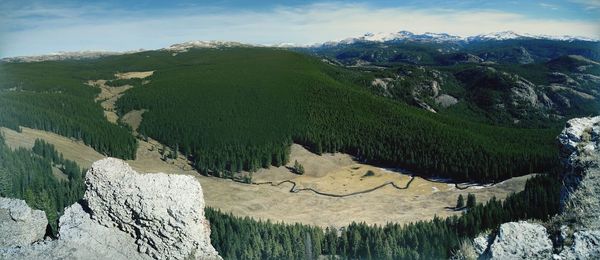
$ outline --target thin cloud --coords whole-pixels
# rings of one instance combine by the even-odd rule
[[[600,0],[572,0],[569,2],[571,2],[582,5],[584,6],[586,10],[600,10]]]
[[[554,10],[558,10],[560,8],[556,5],[547,3],[539,3],[539,5],[543,8]]]
[[[548,19],[535,19],[520,14],[490,10],[474,10],[462,11],[443,9],[428,10],[409,8],[377,8],[362,4],[326,3],[320,3],[297,7],[280,6],[261,11],[256,11],[189,8],[180,11],[174,10],[152,15],[115,10],[104,10],[99,6],[84,9],[58,8],[50,9],[52,15],[40,16],[39,10],[28,10],[39,18],[24,19],[24,14],[13,14],[14,19],[8,23],[12,29],[3,31],[1,39],[5,39],[1,51],[0,56],[32,55],[58,51],[91,50],[115,50],[119,51],[143,48],[152,49],[164,47],[174,43],[191,40],[224,40],[258,44],[292,43],[307,44],[347,38],[369,32],[393,32],[401,30],[409,30],[417,33],[432,32],[445,32],[462,36],[499,31],[512,30],[519,33],[558,35],[573,35],[600,38],[599,22],[595,21]]]

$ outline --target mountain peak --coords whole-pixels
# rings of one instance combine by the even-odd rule
[[[513,31],[502,31],[500,32],[496,32],[484,34],[480,34],[475,36],[467,37],[467,40],[471,41],[474,40],[504,40],[515,39],[531,37],[528,35],[526,36],[517,33]]]
[[[523,34],[508,30],[504,31],[488,33],[465,37],[443,33],[426,32],[422,34],[416,34],[409,31],[403,30],[398,32],[386,33],[380,32],[376,33],[370,32],[366,33],[361,36],[348,38],[338,41],[331,41],[316,46],[334,46],[340,44],[351,44],[357,42],[377,42],[400,41],[433,42],[439,43],[452,42],[464,42],[464,43],[480,41],[489,41],[494,40],[499,41],[517,39],[539,39],[563,41],[575,41],[579,40],[584,41],[598,41],[594,39],[582,37],[566,36],[560,36],[538,35],[523,33]]]
[[[168,47],[164,48],[164,50],[175,52],[185,52],[193,48],[212,48],[229,47],[233,47],[250,46],[252,45],[244,44],[239,42],[229,41],[210,41],[194,40],[196,41],[191,41],[180,43],[174,44]]]

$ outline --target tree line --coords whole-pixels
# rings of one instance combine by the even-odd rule
[[[30,62],[24,63],[13,62],[0,63],[0,118],[0,126],[7,127],[18,131],[20,126],[28,127],[48,131],[64,136],[80,140],[105,155],[127,159],[133,159],[137,148],[137,142],[127,127],[111,124],[105,117],[102,108],[94,99],[101,92],[98,88],[85,84],[88,80],[112,77],[114,66],[99,66],[96,60],[67,60],[63,61]]]
[[[461,215],[444,219],[437,217],[429,221],[421,221],[404,225],[392,223],[371,226],[364,223],[355,223],[339,229],[331,228],[322,229],[317,227],[298,224],[292,225],[267,221],[257,221],[247,217],[237,217],[207,207],[205,214],[211,225],[211,242],[224,259],[316,259],[321,256],[333,259],[448,259],[463,240],[473,238],[483,231],[496,228],[502,223],[525,219],[547,220],[559,211],[559,207],[561,182],[553,176],[539,175],[528,180],[524,191],[510,195],[503,201],[493,198],[485,204],[477,204],[468,209]]]
[[[443,219],[436,217],[432,220],[402,225],[391,223],[381,226],[377,225],[371,226],[361,223],[355,223],[339,229],[330,228],[322,229],[317,227],[299,224],[291,225],[266,221],[257,221],[247,217],[237,217],[208,208],[205,213],[210,222],[212,243],[225,259],[315,259],[320,256],[337,257],[344,259],[429,259],[447,258],[458,246],[461,240],[472,238],[483,231],[496,228],[501,223],[523,219],[535,219],[546,220],[559,211],[560,191],[561,182],[554,177],[547,175],[539,175],[528,180],[524,191],[510,195],[503,202],[494,198],[484,204],[478,204],[465,210],[462,215]],[[81,199],[84,191],[83,179],[85,170],[80,169],[74,162],[64,159],[52,145],[38,139],[31,150],[20,148],[12,151],[4,142],[4,138],[0,136],[0,196],[22,198],[31,206],[46,211],[52,231],[56,232],[58,218],[65,207]],[[51,174],[53,166],[68,176],[68,181],[60,181]]]
[[[53,234],[57,233],[58,220],[65,207],[70,205],[82,198],[84,193],[84,175],[86,170],[81,168],[74,162],[66,159],[54,149],[53,145],[37,139],[32,150],[21,148],[12,151],[4,142],[4,137],[0,134],[0,197],[11,197],[25,200],[30,207],[44,211],[46,215]],[[53,174],[53,167],[67,176],[66,180],[57,179]]]
[[[58,93],[10,92],[0,92],[0,125],[19,131],[19,127],[23,126],[47,131],[82,141],[102,154],[127,159],[134,159],[137,148],[137,141],[132,135],[130,130],[124,126],[111,124],[104,117],[101,107],[91,102],[74,98]]]

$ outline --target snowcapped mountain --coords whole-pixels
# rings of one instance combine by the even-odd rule
[[[500,40],[523,39],[541,39],[563,41],[573,41],[577,40],[586,41],[597,41],[597,40],[585,37],[567,36],[569,35],[557,36],[546,35],[522,34],[516,33],[512,31],[501,31],[503,32],[498,32],[478,35],[465,38],[468,41],[475,41],[496,40]]]
[[[466,38],[467,41],[475,41],[494,40],[508,40],[513,39],[530,38],[530,36],[528,35],[523,35],[516,33],[512,31],[501,31],[503,32],[498,32],[483,34],[472,36]]]
[[[445,43],[452,42],[461,43],[466,43],[482,41],[499,41],[517,39],[542,39],[562,41],[574,41],[578,40],[585,41],[597,41],[599,40],[584,37],[564,36],[535,35],[531,34],[521,34],[511,31],[506,31],[482,34],[472,36],[464,37],[442,33],[434,33],[428,32],[421,34],[417,34],[407,31],[398,31],[400,32],[386,33],[367,33],[358,37],[347,38],[339,41],[331,41],[321,44],[317,44],[313,47],[324,46],[334,46],[340,44],[350,44],[358,42],[383,42],[404,41],[427,42]]]
[[[361,36],[348,38],[340,40],[313,44],[299,44],[286,42],[274,44],[251,44],[229,41],[191,41],[174,44],[158,50],[170,51],[175,55],[193,48],[212,48],[235,47],[265,47],[288,48],[308,48],[333,47],[341,45],[349,45],[354,43],[367,42],[389,43],[402,42],[435,43],[449,43],[461,45],[466,44],[485,41],[499,41],[519,39],[542,39],[558,41],[577,41],[600,42],[600,39],[595,39],[583,37],[522,34],[511,31],[506,31],[476,35],[474,36],[464,37],[443,33],[436,33],[428,32],[421,34],[417,34],[404,30],[399,32],[385,33],[381,32],[377,33],[367,33]],[[33,62],[72,59],[85,59],[139,52],[144,51],[144,49],[122,52],[110,51],[81,51],[59,52],[43,55],[31,56],[9,57],[0,59],[0,62]]]
[[[429,32],[422,34],[415,34],[411,32],[407,31],[398,31],[400,32],[388,33],[367,33],[359,37],[348,38],[338,41],[332,41],[326,42],[322,44],[316,44],[315,46],[323,45],[326,46],[334,46],[340,44],[351,44],[357,42],[380,42],[399,41],[410,40],[414,41],[437,42],[442,42],[459,41],[463,40],[461,37],[447,34],[445,33],[433,33]]]
[[[239,42],[227,41],[202,41],[196,40],[198,41],[191,41],[175,44],[172,45],[163,49],[168,51],[175,52],[185,52],[193,48],[211,48],[230,47],[253,46],[253,45],[244,44]]]
[[[375,34],[371,33],[368,33],[357,39],[368,41],[379,41],[381,42],[399,40],[411,40],[434,41],[439,42],[454,41],[458,41],[462,39],[458,36],[455,36],[444,33],[433,33],[429,32],[422,34],[415,34],[411,32],[407,31],[402,31],[394,33],[379,33]]]

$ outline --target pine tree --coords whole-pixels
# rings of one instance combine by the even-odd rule
[[[180,145],[176,144],[174,150],[172,152],[172,159],[177,159],[179,150],[179,146]]]
[[[296,160],[293,167],[293,171],[297,174],[302,175],[304,174],[304,168],[302,164],[301,164]]]
[[[456,209],[460,209],[464,207],[465,206],[464,203],[464,199],[462,194],[461,193],[458,197],[456,207]]]
[[[474,194],[469,193],[467,197],[467,202],[466,206],[467,208],[471,208],[475,207],[477,203],[476,202],[476,198]]]

